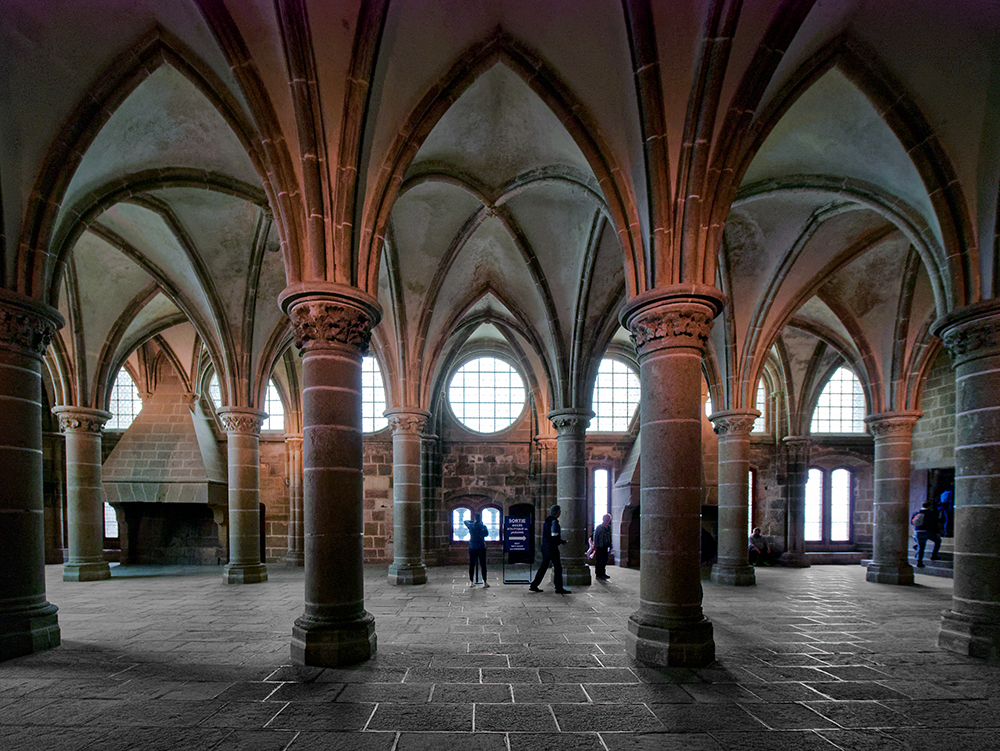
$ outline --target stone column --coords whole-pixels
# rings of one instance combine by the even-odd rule
[[[260,532],[259,436],[266,413],[254,409],[226,407],[217,410],[227,435],[228,453],[228,495],[229,563],[224,567],[223,580],[230,584],[243,584],[265,582],[268,578],[266,565],[261,561]]]
[[[804,544],[804,526],[805,492],[809,467],[810,438],[801,436],[789,436],[782,439],[785,446],[786,462],[786,483],[784,489],[786,504],[786,522],[787,532],[786,549],[780,558],[782,565],[802,568],[811,566],[805,553]]]
[[[389,584],[400,585],[422,584],[427,582],[426,570],[423,558],[422,530],[422,467],[421,436],[431,414],[421,410],[393,409],[385,412],[392,430],[393,452],[394,559],[388,570]]]
[[[290,654],[294,663],[328,667],[358,663],[369,659],[376,650],[375,620],[364,608],[363,529],[363,448],[361,382],[362,358],[368,347],[372,328],[382,316],[377,301],[360,290],[340,284],[316,282],[291,285],[278,299],[291,320],[295,339],[303,360],[303,395],[305,610],[294,624]]]
[[[301,434],[289,434],[285,436],[286,454],[286,475],[288,479],[289,497],[288,544],[285,560],[288,565],[299,567],[304,566],[303,537],[303,501],[302,486],[303,464],[303,440]]]
[[[870,582],[893,584],[912,584],[914,580],[913,570],[908,561],[910,538],[909,514],[912,434],[915,423],[923,414],[918,411],[898,411],[871,415],[865,418],[874,439],[875,454],[874,477],[874,521],[873,558],[867,569],[866,580]]]
[[[15,292],[0,289],[0,412],[4,427],[0,434],[0,599],[0,660],[6,660],[60,645],[60,635],[56,607],[47,601],[45,592],[43,478],[41,411],[42,389],[41,368],[43,354],[64,321],[57,310]]]
[[[547,416],[557,431],[556,448],[556,502],[561,506],[560,525],[562,536],[567,542],[560,550],[565,586],[592,584],[590,568],[586,563],[586,556],[589,522],[592,512],[587,493],[586,446],[586,430],[594,415],[593,411],[570,408],[550,411]]]
[[[954,586],[952,608],[944,612],[938,642],[940,648],[992,661],[1000,661],[1000,301],[993,299],[952,313],[935,324],[936,333],[942,337],[954,364],[956,381]]]
[[[640,608],[629,617],[625,644],[629,654],[640,661],[661,666],[705,666],[714,660],[715,648],[712,623],[703,615],[700,573],[702,470],[701,407],[702,359],[714,317],[722,307],[722,294],[710,287],[687,285],[647,292],[630,301],[619,316],[629,330],[638,354],[642,395],[640,405],[642,452],[640,472]]]
[[[67,500],[68,560],[63,569],[63,580],[69,582],[106,580],[111,577],[109,564],[104,559],[104,494],[102,482],[102,461],[101,448],[103,427],[114,416],[107,411],[71,406],[62,406],[51,409],[59,421],[60,429],[65,435]]]
[[[748,563],[749,478],[750,435],[754,422],[760,414],[757,410],[744,410],[715,411],[710,418],[718,438],[718,493],[719,534],[718,545],[718,561],[712,567],[711,580],[718,584],[741,586],[750,586],[756,584],[754,567]]]

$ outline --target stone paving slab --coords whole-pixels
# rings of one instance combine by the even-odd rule
[[[431,568],[425,586],[391,587],[381,566],[366,568],[366,608],[377,617],[378,654],[364,666],[334,669],[291,666],[288,657],[290,626],[302,609],[302,570],[271,565],[268,583],[225,587],[217,567],[137,567],[100,583],[65,583],[57,566],[46,567],[49,600],[58,605],[63,647],[0,664],[0,750],[99,751],[121,749],[418,751],[422,749],[474,751],[608,751],[831,750],[851,751],[924,749],[989,751],[1000,746],[1000,668],[935,648],[941,610],[950,605],[950,579],[907,587],[868,584],[862,567],[819,566],[803,569],[758,569],[756,587],[735,589],[704,582],[705,612],[714,623],[718,661],[708,668],[654,668],[638,664],[625,653],[625,626],[638,601],[638,572],[618,569],[612,582],[577,588],[573,595],[530,594],[520,585],[466,588],[464,567]]]

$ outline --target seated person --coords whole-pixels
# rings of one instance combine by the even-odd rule
[[[759,528],[754,528],[749,539],[748,552],[748,557],[750,565],[765,564],[770,553],[770,549],[765,537],[761,533]]]

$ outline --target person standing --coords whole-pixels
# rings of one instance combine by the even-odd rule
[[[486,562],[486,545],[485,541],[488,536],[488,528],[481,520],[481,513],[475,513],[472,520],[468,520],[464,522],[470,533],[469,550],[469,568],[470,586],[474,586],[476,582],[476,570],[477,566],[481,569],[484,588],[488,588]]]
[[[610,514],[605,514],[602,520],[602,524],[596,527],[593,536],[593,541],[595,552],[595,575],[598,580],[609,580],[610,578],[606,573],[606,568],[612,546],[611,523],[612,518]]]
[[[932,539],[934,546],[930,558],[936,561],[941,543],[940,528],[940,516],[933,500],[928,499],[914,515],[911,520],[916,529],[917,545],[917,568],[924,568],[923,558],[927,541]]]
[[[552,505],[548,516],[544,520],[541,544],[542,558],[540,567],[528,589],[533,592],[542,592],[539,586],[550,564],[553,569],[553,577],[555,585],[555,591],[560,594],[570,594],[570,591],[563,587],[562,569],[559,549],[559,545],[567,542],[561,538],[561,530],[558,520],[562,508],[558,505]]]

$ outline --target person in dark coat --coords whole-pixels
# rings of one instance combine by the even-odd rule
[[[477,565],[481,570],[484,588],[488,588],[486,562],[486,546],[485,541],[488,536],[488,529],[482,521],[480,513],[475,513],[472,520],[468,520],[464,522],[470,533],[469,550],[469,568],[470,586],[474,586]]]
[[[544,520],[541,544],[542,556],[541,564],[535,577],[529,586],[529,590],[535,592],[542,592],[539,587],[550,564],[553,569],[553,577],[555,585],[555,591],[560,594],[567,594],[571,592],[563,587],[562,569],[559,549],[559,545],[568,542],[561,538],[561,530],[558,520],[562,508],[558,505],[553,505],[548,516]]]
[[[932,540],[934,544],[930,559],[937,560],[941,541],[941,534],[940,515],[933,500],[928,499],[923,505],[913,516],[911,520],[916,529],[917,545],[917,567],[924,568],[923,558],[927,541]]]
[[[606,569],[612,545],[611,522],[612,518],[610,514],[605,514],[602,520],[602,524],[596,527],[592,538],[595,552],[595,575],[598,580],[609,580],[610,578],[606,573]]]

